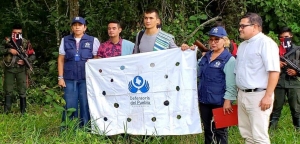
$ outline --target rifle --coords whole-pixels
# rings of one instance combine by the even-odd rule
[[[280,56],[280,59],[287,63],[287,66],[291,67],[292,69],[296,70],[297,74],[300,75],[300,68],[295,64],[289,60],[284,57],[285,56]]]
[[[9,44],[11,47],[15,49],[18,53],[18,55],[17,55],[20,59],[24,61],[25,64],[34,75],[33,69],[30,63],[27,58],[28,58],[28,56],[24,51],[20,49],[18,45],[16,44],[14,40],[11,39],[10,41],[12,41],[12,45],[10,42]]]
[[[194,45],[196,45],[201,51],[202,52],[206,52],[210,50],[204,46],[200,41],[196,40],[194,43]]]

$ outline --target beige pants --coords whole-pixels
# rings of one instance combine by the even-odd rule
[[[263,98],[266,91],[256,92],[244,92],[240,90],[239,89],[238,96],[238,124],[241,135],[245,140],[245,144],[270,144],[269,133],[268,135],[269,118],[272,111],[273,103],[271,106],[268,110],[262,111],[260,106],[259,108],[259,105],[262,98]],[[273,93],[272,98],[274,101],[274,95]]]

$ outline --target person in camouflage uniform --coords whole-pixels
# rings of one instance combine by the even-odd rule
[[[4,107],[4,112],[6,113],[10,112],[12,103],[11,99],[14,88],[14,84],[16,81],[16,90],[18,93],[20,100],[20,110],[23,115],[26,111],[26,91],[27,87],[26,82],[27,78],[26,65],[23,60],[18,57],[19,53],[18,52],[14,46],[13,40],[15,41],[15,45],[16,43],[20,49],[28,55],[27,59],[30,63],[34,61],[35,59],[35,54],[29,41],[24,38],[22,38],[22,26],[20,25],[14,25],[12,29],[12,37],[8,38],[9,37],[6,37],[2,44],[5,46],[0,49],[0,54],[3,58],[2,62],[4,73],[3,89],[5,95],[4,100],[5,98]],[[18,35],[18,38],[14,37]]]
[[[280,61],[280,63],[281,71],[279,80],[275,90],[275,94],[273,106],[273,110],[270,117],[270,123],[269,128],[273,128],[272,129],[276,128],[281,114],[281,111],[285,102],[285,97],[287,96],[293,122],[295,129],[300,130],[300,75],[296,70],[291,68],[292,67],[288,67],[286,62],[282,61]],[[299,59],[300,57],[300,47],[293,44],[292,43],[292,33],[291,29],[287,27],[283,27],[280,31],[279,33],[279,37],[281,42],[281,44],[279,48],[280,52],[280,55],[282,55],[299,67],[300,67]]]

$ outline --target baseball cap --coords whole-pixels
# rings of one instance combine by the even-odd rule
[[[84,18],[80,17],[75,17],[72,19],[72,23],[70,24],[73,24],[77,22],[78,23],[82,23],[80,24],[86,25],[86,22]]]
[[[216,27],[215,27],[210,30],[209,35],[218,37],[222,37],[227,36],[226,30],[222,27],[220,26]]]

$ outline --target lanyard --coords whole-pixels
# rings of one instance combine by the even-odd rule
[[[76,50],[77,54],[79,50],[79,46],[80,42],[76,42]]]

